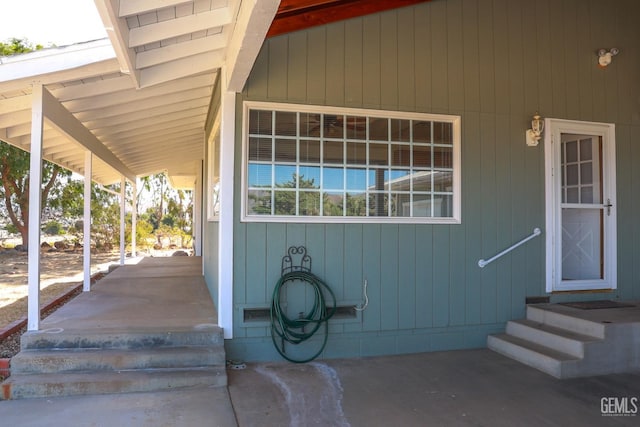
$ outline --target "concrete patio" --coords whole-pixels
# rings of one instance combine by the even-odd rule
[[[359,359],[321,360],[302,365],[281,362],[248,364],[245,369],[227,369],[227,387],[202,385],[144,392],[35,398],[0,401],[0,424],[10,426],[295,426],[458,426],[462,425],[487,426],[636,426],[640,419],[640,372],[563,380],[559,380],[486,349],[479,349]],[[140,328],[166,329],[189,328],[214,323],[215,311],[199,271],[200,259],[192,257],[152,258],[138,265],[118,268],[90,293],[82,295],[42,322],[42,327],[55,335],[70,331],[131,331]]]
[[[485,349],[363,359],[321,361],[303,365],[280,363],[249,364],[245,370],[229,370],[228,396],[226,389],[196,388],[163,392],[4,401],[0,402],[0,415],[3,425],[24,426],[256,426],[432,426],[638,426],[640,414],[631,413],[626,416],[607,416],[602,414],[602,398],[640,398],[640,373],[563,380],[559,380]]]

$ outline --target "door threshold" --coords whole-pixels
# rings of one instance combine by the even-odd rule
[[[577,294],[585,294],[606,293],[612,293],[616,290],[614,289],[610,289],[606,288],[604,289],[600,289],[578,290],[556,291],[551,292],[552,295],[556,295]]]

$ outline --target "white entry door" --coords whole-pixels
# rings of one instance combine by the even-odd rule
[[[615,165],[615,134],[614,125],[606,124],[546,119],[545,151],[546,169],[547,291],[573,291],[616,288],[616,240]]]

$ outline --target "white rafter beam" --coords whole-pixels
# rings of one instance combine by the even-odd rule
[[[163,47],[137,53],[136,66],[141,69],[203,53],[211,53],[225,48],[227,44],[227,37],[225,32],[212,36],[204,37],[189,41],[167,45]]]
[[[189,79],[185,79],[165,85],[139,90],[131,90],[109,93],[88,99],[80,99],[63,102],[64,106],[75,114],[79,112],[117,106],[130,103],[130,102],[151,101],[151,107],[156,103],[161,105],[166,96],[180,94],[194,90],[201,90],[204,94],[198,96],[209,96],[211,92],[211,87],[213,84],[213,79],[211,75],[203,75]],[[168,103],[173,101],[165,101]]]
[[[5,99],[0,99],[0,115],[25,110],[30,110],[31,106],[31,95],[24,95]]]
[[[147,126],[152,126],[164,120],[176,120],[207,114],[207,107],[200,107],[189,110],[179,111],[169,110],[170,107],[163,107],[163,109],[154,110],[154,117],[149,117],[149,112],[143,111],[139,113],[120,115],[101,120],[97,119],[90,122],[84,123],[97,133],[104,132],[108,133],[112,131],[115,132],[140,128]]]
[[[214,52],[205,53],[176,60],[169,63],[162,64],[142,70],[140,76],[140,87],[144,88],[176,79],[209,71],[210,72],[221,67],[224,62],[224,55],[219,51]]]
[[[134,89],[131,77],[127,75],[97,81],[89,83],[85,83],[56,89],[49,90],[59,101],[63,102],[71,100],[76,100],[104,95],[127,90]]]
[[[229,91],[236,92],[242,91],[264,41],[268,30],[280,4],[280,0],[262,0],[258,1],[242,1],[234,30],[227,49],[226,62],[228,73],[227,87]]]
[[[128,47],[133,48],[155,42],[185,35],[200,31],[204,31],[212,28],[221,27],[232,22],[232,17],[228,7],[224,7],[209,11],[160,22],[130,29]]]
[[[106,147],[67,110],[43,87],[43,107],[44,114],[49,123],[59,131],[77,142],[100,158],[110,166],[126,177],[132,182],[136,179],[134,174]]]
[[[128,46],[129,30],[125,19],[120,19],[117,11],[120,0],[94,0],[97,9],[114,50],[122,72],[130,75],[136,87],[139,87],[139,81],[138,70],[135,69],[135,51]]]
[[[120,1],[119,13],[119,17],[124,17],[142,14],[158,9],[177,6],[182,4],[193,3],[194,0],[128,0],[126,1]]]

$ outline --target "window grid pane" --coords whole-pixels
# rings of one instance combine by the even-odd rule
[[[251,109],[249,115],[247,162],[248,167],[247,214],[256,216],[353,217],[453,217],[454,183],[454,147],[453,122],[332,114]]]

